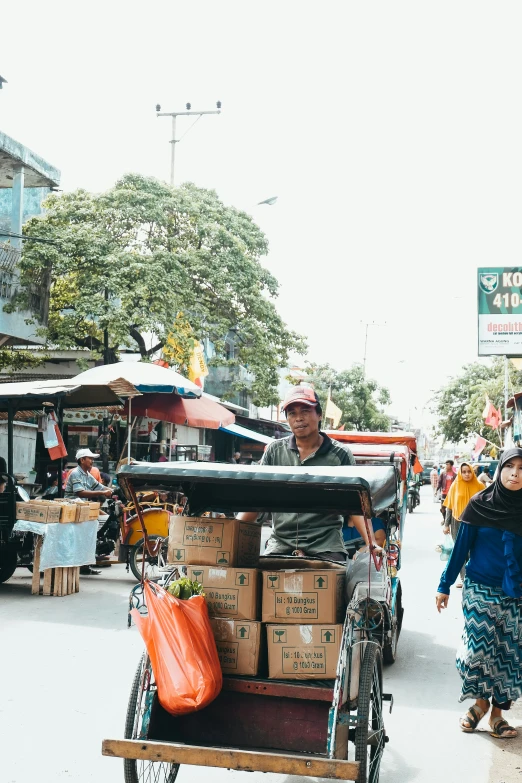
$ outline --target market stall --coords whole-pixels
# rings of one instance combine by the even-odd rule
[[[63,413],[64,409],[122,406],[121,394],[141,394],[129,382],[119,379],[107,385],[82,385],[72,380],[57,380],[36,382],[8,383],[0,386],[0,418],[7,419],[7,471],[4,475],[7,480],[6,492],[0,493],[0,583],[6,581],[14,572],[18,565],[31,566],[38,576],[40,571],[50,570],[34,563],[34,545],[41,554],[43,548],[45,558],[55,535],[65,542],[67,536],[80,539],[84,534],[80,532],[82,525],[59,519],[55,520],[64,529],[71,527],[70,533],[60,532],[47,537],[54,524],[46,524],[52,520],[40,520],[36,517],[24,519],[25,515],[18,512],[18,520],[26,523],[44,521],[46,525],[45,535],[39,540],[43,531],[13,531],[17,518],[17,502],[22,503],[29,501],[29,495],[18,486],[14,474],[14,454],[15,420],[41,419],[40,428],[56,439],[48,442],[53,444],[49,449],[49,459],[56,462],[58,473],[62,473],[63,457],[67,453],[61,435]],[[51,568],[78,568],[80,557],[76,556],[71,559],[64,558],[60,564]],[[88,562],[94,562],[95,534],[94,546],[90,547]],[[67,573],[67,594],[69,591],[69,574]],[[97,528],[97,522],[93,520],[92,529]],[[61,484],[58,488],[58,496],[61,492]],[[77,520],[85,524],[84,519]]]

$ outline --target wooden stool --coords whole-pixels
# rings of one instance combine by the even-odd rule
[[[42,542],[42,536],[35,536],[36,540],[33,566],[32,587],[31,591],[33,595],[65,596],[79,592],[79,567],[68,567],[48,569],[43,571],[43,585],[40,584],[40,558]]]

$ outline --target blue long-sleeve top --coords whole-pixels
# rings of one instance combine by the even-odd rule
[[[463,566],[469,558],[466,568],[466,574],[473,582],[493,587],[501,588],[507,596],[515,598],[522,597],[522,537],[500,529],[477,526],[461,523],[452,553],[441,578],[438,592],[448,595]]]

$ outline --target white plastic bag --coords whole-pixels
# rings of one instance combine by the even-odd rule
[[[59,444],[55,428],[55,420],[52,414],[50,414],[46,417],[47,419],[47,425],[42,433],[43,435],[44,444],[47,449],[50,449],[58,446]]]

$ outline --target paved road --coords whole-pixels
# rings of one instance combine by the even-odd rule
[[[119,565],[99,577],[81,579],[81,593],[67,598],[31,597],[29,572],[19,570],[11,581],[0,587],[0,736],[2,740],[0,783],[123,783],[121,761],[100,757],[101,738],[122,736],[124,714],[132,676],[143,646],[136,629],[126,629],[127,596],[134,582]],[[397,664],[386,669],[386,688],[395,694],[395,708],[386,721],[390,740],[384,759],[380,783],[425,783],[442,780],[446,783],[512,783],[522,780],[522,738],[501,745],[483,730],[471,736],[460,733],[457,723],[463,707],[458,704],[459,679],[454,667],[454,653],[461,627],[459,600],[453,595],[449,610],[439,618],[434,608],[434,593],[442,565],[434,548],[440,534],[438,511],[425,487],[421,508],[408,518],[402,576],[406,611]],[[301,783],[295,778],[183,767],[178,778],[179,783],[262,783]],[[517,709],[515,723],[522,724],[522,709]]]

